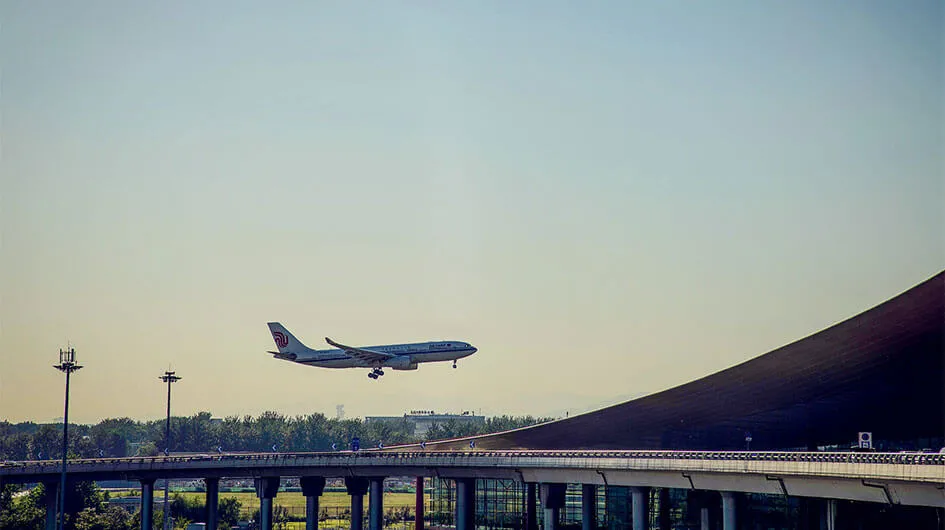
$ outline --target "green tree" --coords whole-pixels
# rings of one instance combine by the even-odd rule
[[[218,505],[218,517],[222,527],[229,528],[237,525],[240,519],[241,504],[239,500],[234,497],[226,497],[219,500]]]
[[[163,511],[159,509],[154,509],[152,512],[152,523],[150,528],[162,528],[163,520]],[[135,528],[141,528],[141,514],[140,510],[137,510],[132,517],[132,526]]]
[[[177,418],[177,431],[174,435],[176,439],[171,441],[181,450],[186,451],[205,451],[214,447],[218,441],[218,437],[211,423],[212,416],[210,412],[200,412],[188,418]]]
[[[148,441],[140,446],[137,452],[137,456],[145,456],[143,457],[157,456],[160,452],[156,445],[153,441]]]
[[[98,450],[94,442],[89,434],[90,430],[89,426],[77,426],[76,431],[74,434],[70,425],[70,431],[69,435],[70,441],[70,451],[69,449],[70,458],[92,458],[98,456]]]
[[[285,506],[279,505],[275,505],[273,508],[273,517],[272,515],[273,528],[277,530],[287,530],[290,519],[289,511]]]
[[[274,444],[280,451],[328,451],[333,443],[340,449],[347,449],[353,437],[360,437],[362,448],[375,447],[379,441],[388,446],[421,440],[412,433],[412,426],[406,421],[373,422],[368,425],[359,419],[335,420],[318,413],[288,418],[277,412],[269,411],[257,416],[230,416],[218,422],[213,422],[211,413],[204,411],[189,417],[172,417],[172,450],[213,451],[219,446],[225,451],[271,451]],[[163,420],[140,422],[125,418],[103,420],[96,425],[70,425],[70,455],[88,457],[127,455],[130,443],[144,443],[136,455],[153,456],[161,453],[165,445]],[[15,424],[0,420],[0,458],[22,460],[33,458],[57,459],[61,450],[61,424],[38,425],[30,422]],[[422,438],[430,441],[510,430],[550,420],[531,416],[515,417],[506,415],[489,418],[483,423],[467,423],[449,422],[434,425]]]
[[[127,456],[128,443],[133,440],[137,439],[137,432],[139,429],[139,423],[129,418],[120,418],[116,419],[105,419],[98,424],[92,427],[90,435],[96,448],[104,453],[104,456],[111,457],[118,457]]]
[[[239,449],[246,447],[244,440],[244,426],[242,420],[236,416],[228,416],[222,421],[218,427],[219,446],[222,446],[224,450]]]
[[[14,494],[21,492],[19,486],[11,484],[4,486],[0,493],[0,530],[41,530],[44,525],[45,515],[44,502],[45,488],[41,485],[34,488],[28,494],[14,498]]]
[[[272,446],[284,449],[284,443],[287,437],[287,429],[285,417],[281,414],[273,411],[267,411],[260,415],[255,424],[256,427],[255,450],[264,452],[271,451]]]
[[[444,439],[446,438],[444,429],[439,423],[433,422],[427,430],[424,435],[424,439],[428,441]]]
[[[94,482],[88,481],[80,481],[74,482],[66,481],[69,486],[66,490],[65,507],[66,514],[75,514],[89,508],[98,512],[107,500],[107,493],[99,488]]]
[[[31,435],[24,432],[12,432],[6,435],[0,435],[0,458],[8,460],[25,460],[29,459]]]
[[[33,457],[39,459],[54,459],[61,458],[61,451],[62,439],[61,428],[55,425],[49,424],[41,426],[32,437],[30,451]]]
[[[297,416],[289,422],[287,446],[294,451],[309,451],[328,450],[332,443],[329,439],[329,421],[323,414],[317,413],[306,416]]]
[[[75,520],[74,530],[133,530],[135,529],[133,516],[123,508],[116,506],[107,506],[98,510],[87,508],[78,513]]]
[[[177,517],[173,519],[173,530],[185,530],[189,526],[192,521],[186,517]]]
[[[175,520],[181,518],[185,518],[191,521],[202,521],[205,517],[205,503],[198,498],[194,497],[186,497],[175,493],[172,497],[170,505],[171,513]]]
[[[13,499],[12,494],[17,490],[4,488],[3,495],[10,494],[11,502],[4,501],[0,507],[0,529],[41,529],[46,516],[45,503],[46,487],[41,484],[31,490],[27,495]],[[65,500],[66,530],[76,530],[79,519],[77,515],[85,511],[91,512],[83,516],[84,524],[97,524],[97,514],[104,512],[107,495],[92,482],[81,481],[69,484]],[[5,510],[7,506],[11,507]]]

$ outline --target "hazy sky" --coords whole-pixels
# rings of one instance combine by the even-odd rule
[[[70,340],[85,368],[73,377],[70,418],[83,423],[107,417],[162,418],[166,389],[157,378],[170,364],[184,379],[174,387],[173,410],[180,414],[329,413],[343,403],[349,416],[400,414],[411,409],[554,415],[661,390],[739,363],[867,309],[945,268],[945,25],[942,2],[756,2],[698,2],[68,2],[6,1],[0,4],[2,179],[0,186],[0,419],[46,421],[62,416],[63,375],[51,367]],[[352,345],[451,339],[469,341],[481,350],[454,370],[446,362],[369,381],[364,370],[323,370],[275,360],[266,321],[280,321],[311,347],[324,347],[324,335]]]

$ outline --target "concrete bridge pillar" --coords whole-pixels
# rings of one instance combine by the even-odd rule
[[[384,477],[373,477],[369,479],[370,483],[369,514],[369,526],[370,530],[383,530],[383,489]]]
[[[319,506],[319,498],[323,493],[326,482],[325,477],[308,476],[304,476],[300,478],[300,485],[303,495],[306,499],[306,530],[317,530],[318,526]]]
[[[582,484],[582,530],[595,530],[597,525],[597,487],[593,484]]]
[[[632,530],[648,530],[648,489],[644,487],[631,487],[632,503]]]
[[[361,477],[345,477],[345,483],[347,492],[351,498],[351,530],[361,530],[363,526],[363,497],[367,492],[369,484],[368,479]]]
[[[57,514],[59,497],[58,494],[58,482],[44,482],[44,499],[46,516],[45,521],[45,530],[56,530],[57,526]]]
[[[475,526],[476,504],[476,478],[462,478],[456,480],[456,509],[455,520],[456,530],[474,530]]]
[[[558,483],[541,483],[541,499],[544,510],[544,530],[557,530],[560,509],[565,506],[566,484]]]
[[[218,522],[218,504],[219,478],[205,478],[206,492],[206,498],[205,502],[206,516],[206,530],[217,530]]]
[[[722,500],[723,530],[736,530],[737,518],[736,519],[737,509],[737,498],[735,492],[723,491],[721,494]]]
[[[823,530],[836,530],[837,508],[837,499],[827,499],[825,504],[823,513],[824,517],[823,522],[821,526]]]
[[[798,530],[820,530],[821,516],[818,511],[819,504],[818,503],[819,499],[806,497],[802,497],[798,499],[799,504],[798,523]]]
[[[706,497],[710,492],[699,490],[688,490],[686,493],[687,497],[686,502],[686,517],[685,524],[693,526],[702,530],[710,530],[711,513],[709,507],[709,502]],[[717,498],[712,501],[716,502]]]
[[[425,505],[424,484],[424,476],[417,476],[416,479],[415,506],[415,530],[424,530],[424,509]]]
[[[281,477],[262,477],[255,479],[255,487],[257,496],[260,500],[260,530],[272,530],[273,526],[273,522],[272,518],[273,512],[273,500],[277,494]]]
[[[140,507],[141,519],[141,530],[152,530],[153,520],[153,507],[154,479],[140,479],[141,487],[141,503]]]
[[[669,489],[664,487],[658,489],[657,503],[658,501],[658,528],[661,530],[670,530],[670,504]]]

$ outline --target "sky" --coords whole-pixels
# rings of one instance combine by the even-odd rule
[[[59,349],[71,344],[84,368],[72,377],[69,419],[85,424],[113,417],[163,418],[167,388],[157,379],[169,366],[184,378],[173,387],[174,414],[333,414],[341,403],[348,417],[401,414],[413,409],[562,416],[663,390],[750,359],[866,310],[945,269],[945,9],[940,1],[533,2],[82,2],[9,1],[0,3],[0,420],[46,422],[62,416],[64,376],[55,369]],[[309,347],[325,347],[324,336],[355,346],[445,339],[471,342],[480,349],[454,369],[442,362],[369,380],[365,370],[324,370],[272,359],[267,321],[280,321]]]

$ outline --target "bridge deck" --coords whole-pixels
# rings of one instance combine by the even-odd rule
[[[662,451],[581,451],[515,451],[421,452],[373,451],[330,453],[283,453],[227,454],[71,460],[68,464],[68,475],[75,480],[296,476],[405,476],[420,475],[453,478],[475,477],[509,479],[526,482],[553,482],[734,491],[845,499],[945,507],[945,454],[909,453],[740,452]],[[0,463],[0,482],[58,482],[61,464],[55,460]]]

